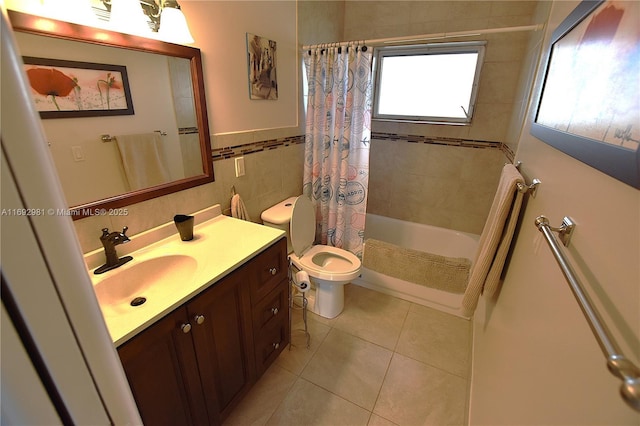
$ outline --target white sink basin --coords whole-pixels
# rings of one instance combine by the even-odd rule
[[[109,316],[125,314],[137,309],[144,309],[146,304],[163,302],[165,296],[170,294],[178,288],[189,283],[197,268],[198,262],[192,257],[184,255],[169,255],[136,262],[136,258],[128,264],[106,273],[104,278],[93,286],[104,315]]]

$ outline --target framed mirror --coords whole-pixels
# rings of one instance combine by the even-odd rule
[[[102,214],[132,204],[214,181],[201,54],[199,49],[50,19],[9,10],[8,14],[22,55],[29,58],[25,66],[45,132],[73,219]],[[74,93],[66,99],[55,98],[57,91],[40,88],[30,75],[33,68],[39,68],[35,75],[45,69],[51,72],[60,72],[71,78]],[[46,111],[101,109],[107,110],[117,105],[118,91],[124,85],[116,79],[126,72],[128,97],[126,108],[130,108],[134,114],[112,114],[95,111],[91,114],[52,114]],[[84,99],[90,92],[95,100],[89,108]],[[82,84],[84,74],[93,77],[93,83]]]

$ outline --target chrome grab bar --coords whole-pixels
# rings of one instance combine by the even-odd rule
[[[552,232],[554,231],[562,233],[565,229],[564,225],[558,228],[551,227],[548,219],[544,216],[539,216],[535,221],[536,228],[542,232],[576,299],[582,310],[597,341],[607,360],[607,366],[610,372],[624,381],[620,388],[620,393],[625,402],[635,410],[640,412],[640,369],[622,354],[620,349],[586,293]],[[575,226],[571,220],[571,225]]]

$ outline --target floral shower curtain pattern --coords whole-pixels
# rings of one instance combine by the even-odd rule
[[[353,45],[348,47],[326,47],[305,51],[304,58],[308,82],[308,94],[305,145],[305,155],[303,189],[304,194],[310,197],[316,209],[316,242],[349,250],[361,259],[363,246],[365,218],[368,189],[370,137],[371,133],[372,53],[367,47]]]

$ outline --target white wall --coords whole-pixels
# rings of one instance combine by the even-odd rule
[[[618,394],[620,381],[608,372],[605,360],[549,249],[534,225],[535,217],[545,214],[554,226],[559,226],[564,216],[571,216],[578,224],[570,247],[565,250],[592,299],[626,355],[638,364],[640,355],[640,192],[556,150],[529,134],[531,115],[530,110],[520,140],[516,159],[523,162],[522,169],[527,179],[538,178],[542,180],[537,196],[529,199],[500,295],[493,301],[482,300],[474,320],[474,354],[470,409],[470,424],[477,425],[573,425],[604,424],[609,425],[640,424],[640,415],[629,408]],[[544,43],[546,47],[551,33],[579,2],[575,1],[555,1],[553,5]],[[533,96],[539,92],[540,78],[538,74]]]
[[[202,51],[210,129],[215,134],[297,126],[297,71],[296,2],[292,1],[180,1],[181,6],[196,40],[196,46]],[[278,100],[249,100],[249,93],[246,37],[247,32],[276,41],[277,45],[276,59],[277,64]]]

